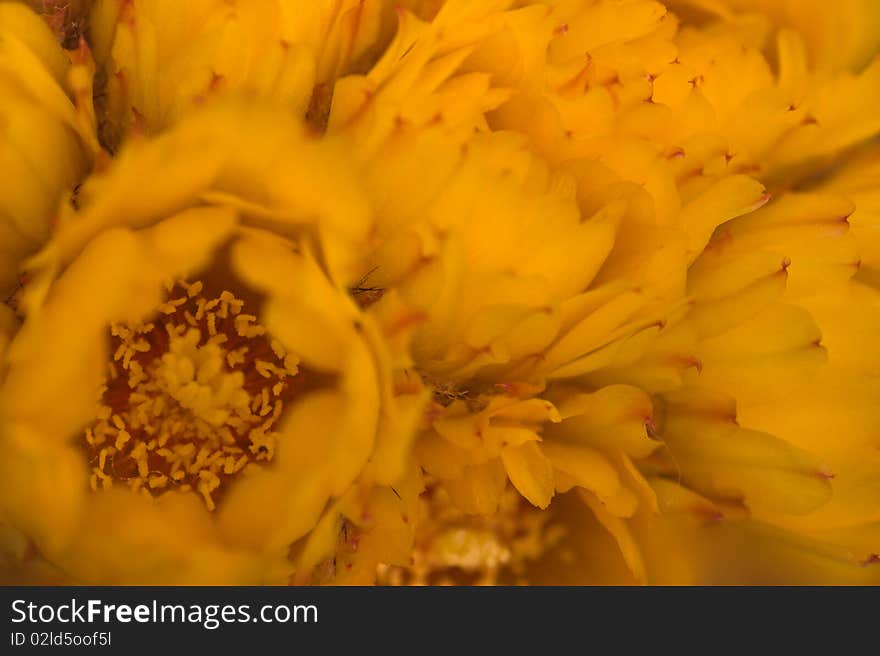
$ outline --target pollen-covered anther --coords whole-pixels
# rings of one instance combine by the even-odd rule
[[[269,337],[255,315],[243,314],[244,302],[227,290],[215,298],[203,297],[204,284],[181,281],[166,287],[168,297],[157,307],[155,323],[111,325],[109,330],[112,346],[108,374],[100,396],[95,422],[85,430],[84,445],[91,455],[90,487],[96,491],[121,482],[138,492],[152,497],[173,490],[196,492],[210,511],[214,510],[223,487],[249,464],[273,460],[277,441],[276,427],[292,390],[289,380],[298,373],[298,359],[279,342]]]

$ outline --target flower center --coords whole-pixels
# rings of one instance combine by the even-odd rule
[[[110,329],[113,353],[95,421],[84,433],[92,467],[90,481],[93,490],[108,488],[118,481],[151,497],[173,489],[200,493],[208,510],[213,510],[222,487],[246,467],[273,460],[279,419],[286,404],[309,376],[299,370],[297,358],[290,354],[259,325],[255,316],[244,312],[244,302],[226,290],[215,298],[204,297],[202,283],[178,282],[170,286],[153,322],[134,325],[113,324]]]
[[[564,527],[553,522],[552,513],[538,510],[526,502],[511,486],[503,494],[498,512],[490,516],[468,515],[457,509],[442,488],[431,485],[422,496],[426,511],[418,527],[409,567],[379,565],[376,582],[380,585],[470,585],[527,584],[527,566],[558,544],[565,535]]]

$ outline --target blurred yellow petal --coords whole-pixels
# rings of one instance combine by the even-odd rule
[[[531,503],[540,508],[546,508],[554,493],[553,470],[551,464],[538,445],[533,442],[528,442],[518,446],[509,446],[504,448],[501,453],[501,458],[510,479],[513,484]]]
[[[91,162],[94,135],[87,133],[79,118],[73,91],[68,88],[68,74],[76,69],[45,23],[23,4],[4,2],[0,7],[0,170],[6,180],[14,180],[15,184],[4,185],[0,195],[0,252],[4,261],[0,268],[0,293],[4,298],[13,292],[25,258],[36,251],[45,242],[61,205],[70,200],[73,189],[85,175]]]

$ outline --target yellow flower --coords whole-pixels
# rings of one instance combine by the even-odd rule
[[[98,0],[91,17],[103,144],[120,155],[81,187],[75,208],[61,205],[51,239],[28,266],[18,311],[0,316],[2,367],[0,446],[0,566],[36,580],[55,575],[90,582],[221,582],[225,582],[368,583],[762,582],[766,580],[871,582],[880,546],[876,336],[880,322],[875,231],[880,64],[875,10],[858,0],[831,5],[743,0],[473,0],[315,3],[133,0]],[[84,51],[71,91],[78,99],[92,87]],[[81,102],[65,125],[82,132],[93,120]],[[725,578],[712,572],[737,552]]]
[[[685,372],[683,389],[656,392],[657,429],[666,446],[642,464],[665,518],[639,513],[629,523],[644,556],[649,580],[660,582],[876,582],[871,563],[877,548],[876,459],[877,367],[871,344],[877,321],[877,294],[860,279],[859,239],[848,230],[847,219],[855,205],[842,195],[813,191],[785,195],[762,209],[721,226],[688,275],[692,309],[674,331],[691,333],[693,354],[701,368]],[[731,558],[731,580],[716,575],[734,548],[740,550],[740,558]],[[792,561],[777,565],[783,555]]]
[[[79,66],[72,67],[70,61],[42,20],[22,4],[3,2],[0,6],[0,172],[6,181],[0,194],[0,293],[6,299],[16,286],[21,260],[39,248],[49,235],[51,223],[58,208],[85,174],[93,153],[87,117],[78,112],[73,101],[89,85],[80,78],[86,72]]]
[[[811,173],[818,162],[874,134],[873,99],[851,108],[839,99],[873,95],[873,68],[859,77],[812,75],[801,79],[795,108],[790,75],[775,75],[743,25],[731,23],[682,30],[659,3],[633,1],[626,15],[613,3],[531,5],[505,13],[492,3],[446,3],[429,23],[405,14],[390,53],[365,75],[339,81],[328,130],[348,137],[363,166],[365,185],[377,204],[377,248],[364,259],[363,306],[412,337],[397,366],[420,377],[435,399],[415,446],[416,460],[429,475],[428,496],[476,517],[475,535],[497,534],[509,482],[536,507],[580,498],[617,543],[631,581],[653,579],[634,530],[662,508],[670,479],[688,486],[681,492],[724,507],[731,522],[746,517],[798,540],[848,549],[852,539],[813,528],[847,516],[860,527],[869,517],[851,514],[854,503],[827,504],[834,485],[844,490],[859,483],[826,448],[759,419],[755,406],[786,398],[769,382],[807,376],[822,379],[809,393],[831,393],[836,404],[858,389],[859,408],[868,409],[867,382],[856,378],[842,390],[830,383],[845,374],[828,366],[820,328],[800,303],[826,289],[849,284],[859,265],[858,249],[845,224],[853,206],[847,198],[825,194],[791,194],[771,202],[752,173],[778,184]],[[446,524],[469,523],[442,510],[415,529],[415,560],[434,558]],[[416,566],[396,579],[426,581],[444,573],[442,558],[431,567]],[[822,117],[816,134],[798,132],[808,111]],[[495,542],[476,540],[474,549],[495,551]],[[864,553],[850,550],[849,567],[856,567]],[[792,169],[791,163],[806,158],[814,168]],[[853,458],[852,441],[841,449]]]
[[[293,3],[276,0],[239,1],[209,0],[181,3],[170,0],[140,0],[122,3],[117,0],[98,0],[91,14],[91,34],[105,87],[106,117],[103,138],[112,146],[133,127],[152,132],[164,129],[193,106],[229,92],[268,97],[320,125],[325,120],[331,94],[328,87],[342,73],[350,69],[374,47],[384,32],[384,5],[378,1],[337,0],[317,3]]]
[[[382,454],[393,453],[399,420],[390,397],[386,359],[376,326],[334,281],[334,252],[320,253],[313,238],[313,222],[341,224],[361,218],[357,194],[331,199],[327,188],[346,187],[346,169],[332,143],[310,141],[301,125],[273,112],[235,105],[193,115],[156,142],[132,142],[108,170],[84,183],[79,212],[69,212],[33,265],[33,278],[22,295],[26,321],[8,349],[3,387],[2,502],[4,520],[23,535],[41,556],[78,582],[283,583],[297,568],[288,549],[313,528],[330,500],[344,495],[370,464],[359,485],[404,473]],[[248,172],[249,157],[274,168],[303,167],[284,184]],[[251,137],[246,153],[233,137],[246,125]],[[269,218],[257,204],[271,198],[278,212]]]

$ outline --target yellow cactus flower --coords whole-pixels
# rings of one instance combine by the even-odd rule
[[[623,206],[610,206],[583,220],[570,179],[555,177],[516,140],[502,135],[469,140],[465,152],[435,132],[419,143],[419,135],[400,127],[366,174],[380,205],[376,235],[384,240],[365,263],[368,287],[382,292],[362,299],[371,312],[412,335],[403,370],[415,372],[433,394],[435,402],[414,448],[419,464],[441,484],[454,503],[467,512],[489,514],[499,506],[508,480],[533,504],[545,509],[556,491],[581,485],[621,513],[633,513],[643,481],[629,458],[630,449],[641,458],[661,444],[650,438],[651,400],[640,390],[622,385],[592,393],[558,389],[542,394],[548,382],[582,376],[615,362],[618,356],[631,357],[649,343],[662,323],[655,297],[623,278],[589,288],[609,253]],[[399,185],[416,160],[438,164],[437,182],[420,170],[421,188],[415,198],[395,196],[384,186]],[[617,429],[633,438],[609,444],[603,432]],[[562,254],[575,244],[582,257],[568,261]],[[684,277],[683,250],[678,271]],[[692,366],[684,356],[677,365]],[[419,203],[423,189],[429,196]]]
[[[657,582],[876,582],[878,574],[869,566],[876,552],[877,507],[872,498],[877,465],[872,427],[876,421],[876,368],[867,337],[877,320],[875,294],[860,281],[857,241],[847,229],[846,217],[854,210],[850,199],[826,192],[790,194],[749,215],[724,224],[689,271],[690,312],[671,332],[687,332],[692,340],[690,350],[701,366],[684,372],[684,387],[655,392],[656,429],[665,445],[639,465],[657,496],[661,517],[639,511],[627,524],[637,540],[649,580]],[[732,546],[754,538],[754,547],[722,568],[720,558],[730,557]],[[773,574],[781,553],[790,555],[793,561]],[[720,578],[711,568],[732,572],[733,579]],[[674,544],[677,539],[689,541],[689,547]],[[705,538],[707,547],[694,543]]]
[[[189,108],[229,92],[272,98],[300,116],[308,115],[318,125],[325,120],[331,94],[328,87],[341,74],[356,66],[376,46],[385,30],[385,8],[379,0],[362,1],[344,0],[322,3],[292,3],[275,0],[244,1],[206,0],[181,4],[172,0],[138,0],[134,2],[98,0],[90,14],[91,34],[102,76],[105,121],[103,139],[112,146],[132,128],[153,132],[166,128]]]
[[[869,343],[877,322],[877,292],[857,279],[835,277],[809,291],[778,284],[785,277],[794,282],[796,258],[789,269],[759,278],[714,307],[738,305],[742,321],[734,328],[702,338],[697,348],[703,364],[700,376],[690,375],[688,396],[663,394],[664,434],[669,450],[667,459],[654,458],[655,472],[645,471],[660,500],[661,516],[636,515],[630,523],[644,555],[650,579],[660,583],[877,583],[880,575],[875,567],[878,527],[876,433],[877,364]],[[740,484],[720,496],[711,490],[728,476],[714,464],[704,470],[712,476],[701,483],[689,470],[700,441],[720,439],[736,444],[740,468],[765,467],[775,461],[780,471],[762,482],[752,474],[737,473]],[[754,449],[743,428],[773,434],[778,440],[775,451]],[[750,477],[751,485],[766,485],[763,501],[743,486]],[[822,223],[791,225],[790,230],[822,232]],[[840,268],[837,262],[818,263],[826,274]],[[720,442],[703,451],[703,458],[716,457]],[[698,326],[711,316],[711,312],[698,312]],[[725,399],[715,396],[722,390],[735,396]],[[691,423],[690,436],[680,431]],[[699,428],[700,440],[693,439],[694,429]]]
[[[873,100],[859,103],[857,120],[840,113],[854,110],[831,98],[873,94],[873,68],[859,77],[812,77],[797,88],[823,129],[808,137],[792,132],[807,109],[792,106],[790,77],[776,74],[739,23],[681,28],[659,3],[632,2],[639,26],[610,3],[532,5],[504,13],[491,3],[448,2],[426,23],[404,13],[396,42],[371,72],[339,81],[328,131],[347,136],[364,162],[363,178],[379,209],[375,231],[380,246],[365,258],[363,306],[408,328],[412,341],[399,365],[418,374],[435,399],[414,449],[417,461],[430,477],[427,494],[466,514],[492,520],[505,504],[509,481],[533,506],[552,509],[553,495],[581,500],[617,543],[631,581],[652,579],[633,527],[662,508],[656,487],[670,477],[725,506],[730,518],[750,517],[773,529],[819,545],[823,512],[839,518],[852,503],[828,504],[833,488],[856,484],[829,451],[757,420],[755,404],[783,398],[766,387],[776,377],[836,377],[805,299],[839,285],[848,285],[860,262],[857,244],[846,228],[853,203],[841,195],[793,193],[770,202],[755,174],[779,186],[816,168],[792,170],[791,163],[806,157],[811,166],[875,134]],[[414,559],[432,558],[447,512],[441,509],[422,534],[416,527]],[[394,575],[395,580],[430,581],[445,568],[416,565]],[[757,136],[746,129],[770,110],[784,116]],[[843,550],[849,543],[840,531],[821,536]],[[685,66],[715,61],[713,70],[680,72]],[[490,567],[451,580],[497,575]],[[675,99],[673,78],[682,80],[684,105]],[[737,426],[738,409],[755,422]],[[861,556],[850,550],[849,567],[857,567]],[[748,76],[737,57],[749,53]],[[576,47],[596,43],[578,60]]]
[[[235,106],[198,114],[155,142],[132,143],[106,171],[83,184],[79,210],[68,212],[52,240],[32,263],[32,277],[21,297],[26,321],[8,348],[2,396],[2,509],[4,521],[26,538],[30,549],[78,582],[283,582],[298,569],[288,550],[314,527],[330,499],[343,496],[379,451],[392,451],[401,420],[386,400],[390,383],[377,327],[334,281],[329,262],[310,239],[307,223],[355,220],[359,211],[355,198],[331,200],[314,191],[322,184],[343,184],[345,166],[334,166],[332,143],[311,143],[302,125],[274,113]],[[271,219],[257,205],[272,195],[259,175],[248,181],[233,134],[258,124],[265,138],[252,134],[254,153],[262,167],[270,144],[279,172],[288,161],[307,170],[325,159],[312,187],[294,193]],[[365,481],[399,477],[403,471],[373,463]],[[153,181],[148,191],[141,184],[146,174]]]
[[[3,131],[28,165],[47,153],[60,181],[49,198],[35,186],[10,190],[9,253],[26,226],[40,227],[8,270],[27,273],[13,305],[0,309],[0,568],[10,580],[143,583],[431,584],[877,582],[880,556],[880,460],[877,449],[880,300],[880,248],[877,244],[880,14],[864,0],[825,5],[774,0],[335,0],[331,2],[96,0],[79,53],[66,56],[34,14],[3,2],[13,27],[0,23],[0,82],[52,120]],[[63,198],[95,151],[95,122],[109,154],[69,204]],[[58,144],[62,128],[80,149],[76,158]]]
[[[0,7],[0,171],[7,182],[0,193],[0,292],[4,300],[15,290],[22,260],[37,250],[49,236],[50,226],[61,203],[68,200],[74,187],[84,176],[94,152],[87,119],[75,105],[77,98],[91,87],[79,77],[87,72],[79,65],[74,66],[41,19],[22,3],[1,2]]]

